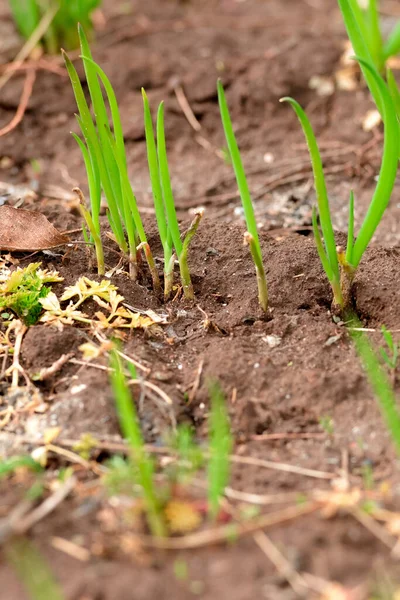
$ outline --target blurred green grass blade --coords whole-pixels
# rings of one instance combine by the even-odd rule
[[[354,315],[351,326],[348,330],[353,341],[357,352],[379,405],[380,410],[389,432],[396,448],[398,454],[400,454],[400,410],[393,389],[386,372],[382,366],[376,353],[370,341],[363,331],[354,331],[354,327],[361,330],[362,325]]]
[[[31,600],[63,600],[64,596],[49,567],[44,558],[33,543],[26,538],[14,538],[11,542],[7,543],[5,549],[5,555],[27,591]]]
[[[219,80],[217,84],[219,105],[222,122],[229,151],[241,199],[246,221],[247,230],[252,236],[258,248],[260,248],[259,236],[251,197],[240,153],[235,136],[227,102],[222,82]]]
[[[352,265],[352,261],[354,238],[354,194],[352,189],[350,193],[349,204],[348,231],[346,253],[346,260],[347,264]]]
[[[330,282],[334,280],[334,274],[329,262],[323,243],[320,233],[318,224],[317,219],[317,212],[315,207],[313,207],[312,212],[312,224],[314,237],[318,254],[327,277]]]
[[[338,0],[349,39],[356,55],[368,63],[373,64],[373,59],[368,44],[368,39],[363,28],[360,28],[359,20],[355,15],[355,6],[358,5],[358,0]],[[381,115],[383,115],[383,110],[380,92],[375,79],[371,75],[370,71],[364,67],[365,63],[361,63],[361,67],[366,81],[376,105]]]
[[[119,420],[121,429],[124,436],[129,442],[131,453],[131,459],[138,471],[139,475],[139,482],[142,488],[149,525],[153,534],[157,536],[164,536],[166,532],[155,487],[154,472],[153,461],[146,451],[137,413],[131,394],[124,375],[121,360],[116,350],[113,350],[110,355],[111,377],[111,383],[117,407]]]
[[[42,468],[39,463],[29,456],[27,455],[25,456],[17,456],[9,458],[4,460],[0,460],[0,479],[12,473],[16,470],[22,467],[26,467],[35,471],[42,471]]]
[[[353,252],[353,259],[352,263],[355,269],[357,267],[375,231],[381,220],[385,210],[389,202],[396,178],[398,167],[398,158],[400,143],[400,136],[398,120],[393,102],[391,96],[385,83],[375,69],[369,64],[359,58],[357,59],[374,79],[381,95],[383,111],[384,133],[384,146],[381,167],[375,191],[367,212],[354,245]]]
[[[383,51],[383,55],[385,62],[389,58],[398,54],[400,54],[400,20],[394,28],[389,37],[384,45]]]
[[[14,20],[17,26],[19,32],[23,37],[28,39],[32,34],[38,25],[40,20],[40,14],[37,2],[37,0],[9,0],[9,2]]]
[[[167,223],[178,259],[180,258],[182,252],[183,246],[180,236],[180,231],[176,213],[175,204],[172,190],[168,162],[165,137],[164,114],[164,104],[162,101],[158,109],[157,120],[157,141],[158,159],[161,183],[164,202],[167,218]]]
[[[148,164],[152,191],[157,223],[161,241],[164,249],[167,243],[167,225],[163,200],[158,161],[156,141],[155,141],[153,125],[151,113],[148,99],[144,89],[142,87],[142,92],[144,111],[144,116],[146,143]]]
[[[220,507],[220,501],[224,494],[225,487],[228,485],[230,473],[230,456],[233,446],[233,440],[230,427],[230,423],[225,398],[221,388],[218,382],[211,382],[209,386],[209,394],[211,402],[211,406],[209,420],[209,446],[210,456],[208,466],[208,493],[209,509],[211,517],[215,519],[218,515]]]
[[[83,128],[83,133],[86,139],[89,151],[97,163],[101,181],[107,200],[112,220],[113,230],[116,240],[122,251],[126,252],[127,248],[117,203],[114,195],[114,191],[102,153],[99,141],[89,108],[87,104],[78,74],[68,55],[64,52],[63,54],[67,70],[71,81]],[[113,156],[111,155],[112,160],[114,160]]]
[[[326,249],[326,253],[333,276],[329,281],[339,281],[339,268],[334,233],[331,220],[328,196],[327,191],[322,162],[317,143],[311,124],[305,112],[299,104],[292,98],[287,97],[280,100],[282,101],[289,102],[293,108],[302,126],[309,150],[313,169],[318,208],[322,232]]]

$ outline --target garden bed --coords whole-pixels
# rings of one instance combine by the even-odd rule
[[[372,499],[394,511],[399,510],[399,473],[394,451],[367,380],[342,323],[334,321],[330,312],[331,290],[320,265],[310,227],[314,194],[306,149],[294,115],[277,100],[290,94],[307,107],[323,149],[336,229],[345,230],[348,193],[353,186],[356,196],[356,224],[360,221],[372,191],[380,157],[381,131],[365,132],[360,124],[372,105],[364,88],[320,97],[308,85],[314,75],[334,78],[343,50],[344,33],[335,1],[237,2],[232,1],[192,3],[153,0],[144,7],[134,1],[132,14],[122,15],[122,5],[106,3],[107,26],[92,50],[112,81],[119,99],[135,191],[140,205],[146,209],[150,243],[156,258],[163,254],[154,228],[145,151],[140,88],[145,85],[151,100],[166,99],[166,130],[173,183],[181,218],[188,223],[188,210],[204,205],[207,213],[192,244],[189,259],[196,297],[194,305],[178,298],[164,305],[155,298],[145,274],[134,284],[123,271],[111,278],[130,306],[166,316],[164,325],[122,334],[123,351],[147,369],[147,378],[169,395],[175,420],[193,425],[200,443],[207,437],[208,379],[219,379],[226,396],[235,440],[235,456],[246,460],[234,464],[230,488],[264,498],[262,513],[300,507],[298,516],[264,529],[297,573],[308,573],[321,580],[308,579],[305,596],[312,598],[322,579],[356,589],[362,599],[388,579],[396,581],[398,566],[388,547],[388,539],[348,507],[335,510],[334,481],[347,482],[349,490],[361,494],[360,503]],[[29,532],[70,599],[216,598],[221,595],[237,600],[253,597],[282,600],[299,597],[296,581],[288,586],[283,562],[273,565],[265,553],[265,538],[249,533],[235,542],[161,552],[141,544],[135,533],[115,520],[94,469],[80,468],[76,473],[79,483],[68,498]],[[30,328],[23,338],[20,363],[30,376],[50,366],[65,353],[74,358],[36,387],[41,398],[30,411],[18,413],[0,431],[0,443],[7,456],[28,451],[52,427],[60,427],[58,445],[66,449],[89,432],[100,442],[95,457],[101,465],[121,442],[106,360],[102,357],[83,367],[80,344],[93,339],[88,328],[66,325],[62,331],[40,324]],[[2,181],[37,189],[37,199],[25,198],[23,207],[42,211],[61,231],[75,231],[82,226],[70,188],[85,183],[83,163],[68,131],[75,130],[73,95],[66,77],[40,72],[22,125],[2,140]],[[377,345],[382,344],[380,326],[400,330],[398,226],[400,195],[398,184],[373,246],[367,251],[354,281],[357,312]],[[258,307],[254,267],[243,241],[243,226],[231,167],[220,156],[223,143],[215,86],[218,75],[224,80],[255,202],[270,293],[270,310],[266,317]],[[51,288],[58,295],[82,275],[99,280],[89,267],[86,249],[78,243],[70,249],[35,255],[34,260],[58,271],[65,280]],[[154,447],[161,445],[172,414],[148,402],[140,414],[145,440]],[[22,499],[31,480],[27,475],[0,483],[0,520]],[[6,122],[15,110],[22,80],[12,79],[2,91],[0,117]],[[14,574],[4,562],[0,562],[1,598],[26,598]],[[329,493],[312,514],[301,515],[301,500],[319,491]],[[196,132],[182,113],[182,89],[201,127]],[[59,537],[89,551],[74,557],[56,547]],[[119,263],[115,245],[106,240],[106,267]],[[49,467],[66,466],[65,457],[55,455]],[[15,255],[24,267],[33,259]],[[16,192],[7,198],[12,205],[22,193]],[[267,500],[280,494],[281,501],[269,505]],[[80,233],[74,232],[71,239],[81,241]],[[39,160],[40,174],[31,166]],[[366,472],[373,481],[368,491]]]

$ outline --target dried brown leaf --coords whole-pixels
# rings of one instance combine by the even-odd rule
[[[33,251],[49,249],[62,245],[69,242],[69,238],[65,235],[60,233],[48,220],[43,214],[39,212],[16,208],[9,206],[0,206],[0,251]]]

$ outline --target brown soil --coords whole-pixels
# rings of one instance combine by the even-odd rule
[[[193,423],[200,443],[207,433],[208,380],[219,379],[228,400],[237,455],[326,472],[339,478],[346,463],[352,488],[362,488],[365,468],[372,468],[375,495],[384,505],[382,489],[390,489],[390,509],[399,510],[400,477],[394,451],[367,381],[342,324],[334,322],[330,313],[331,294],[310,235],[310,215],[314,197],[306,151],[295,116],[277,100],[290,94],[307,107],[324,151],[336,228],[344,230],[349,189],[356,189],[358,223],[368,204],[379,165],[380,133],[364,133],[360,124],[371,104],[363,88],[351,94],[337,91],[330,97],[319,97],[308,87],[312,75],[334,76],[345,39],[335,0],[205,1],[201,3],[151,0],[146,3],[105,2],[106,27],[93,51],[113,82],[121,109],[134,185],[140,205],[152,213],[143,136],[140,87],[145,85],[153,104],[165,97],[170,166],[181,216],[187,220],[188,209],[204,204],[207,215],[191,248],[190,263],[196,294],[196,305],[178,301],[160,306],[145,277],[133,285],[124,273],[112,278],[128,303],[136,308],[167,313],[168,323],[150,334],[137,331],[124,335],[124,351],[151,369],[148,377],[171,397],[176,421]],[[298,597],[249,534],[236,542],[181,552],[152,552],[139,549],[128,527],[107,529],[105,518],[110,507],[93,475],[78,467],[79,489],[29,533],[62,584],[67,600],[104,600],[229,597],[235,600],[258,598],[285,600]],[[84,186],[83,162],[68,131],[75,130],[73,96],[66,79],[48,72],[40,73],[23,123],[2,141],[2,180],[27,187],[37,186],[38,200],[25,199],[24,207],[42,210],[63,232],[81,227],[69,190],[76,184]],[[397,575],[396,562],[385,543],[344,509],[330,520],[321,511],[265,530],[295,570],[350,587],[360,585],[360,598],[367,598],[376,582]],[[0,431],[2,454],[11,455],[33,449],[25,440],[40,437],[49,427],[61,427],[60,439],[75,439],[88,432],[104,442],[121,440],[107,372],[68,363],[52,377],[37,386],[47,410],[25,414]],[[398,186],[373,246],[367,251],[354,282],[357,310],[366,327],[379,331],[372,338],[381,344],[380,325],[400,330],[398,229],[399,193]],[[214,83],[219,75],[223,77],[256,203],[272,311],[265,319],[258,308],[255,276],[248,250],[243,247],[243,227],[231,169],[217,154],[223,143]],[[28,330],[22,345],[22,365],[31,376],[71,351],[80,360],[79,346],[92,337],[84,327],[54,328],[38,325]],[[256,466],[235,465],[230,486],[239,491],[264,495],[294,492],[307,495],[317,490],[332,490],[331,480]],[[71,250],[37,255],[45,266],[57,269],[66,280],[52,288],[57,293],[83,275],[98,277],[88,267],[86,251],[79,244]],[[170,424],[168,417],[148,400],[140,416],[147,442],[158,445]],[[23,498],[29,483],[16,477],[0,484],[0,536],[2,519]],[[0,599],[22,600],[27,597],[13,572],[0,557]],[[1,91],[0,120],[6,124],[18,104],[22,80],[15,78]],[[197,135],[187,122],[172,90],[180,82],[202,129]],[[54,537],[64,538],[90,549],[90,560],[84,563],[53,547]],[[7,20],[0,26],[5,30],[4,62],[13,56],[12,25]],[[161,256],[152,215],[147,220],[153,252]],[[187,561],[188,579],[181,580],[176,573],[177,560]],[[201,363],[202,369],[198,390],[189,405],[187,400]],[[118,257],[110,246],[105,256],[109,267],[115,266]],[[54,458],[48,476],[68,462]],[[320,422],[332,419],[333,434],[325,433]],[[39,160],[42,169],[39,176],[32,171],[31,160]],[[17,188],[7,199],[13,205],[22,191]],[[282,440],[265,439],[266,434],[283,434]],[[105,451],[96,457],[101,464],[109,455]],[[268,152],[274,159],[270,165],[263,158]],[[19,254],[22,266],[30,261]]]

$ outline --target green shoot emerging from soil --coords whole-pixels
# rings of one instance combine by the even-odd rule
[[[379,14],[379,0],[368,0],[366,8],[362,8],[359,0],[339,0],[339,4],[345,23],[348,34],[354,50],[356,54],[368,62],[372,62],[377,70],[382,73],[384,72],[386,63],[389,58],[400,53],[400,21],[395,25],[386,41],[384,41],[381,28]],[[369,74],[365,73],[367,81],[369,80]]]
[[[263,262],[256,221],[249,189],[239,150],[235,136],[223,87],[222,82],[218,80],[218,95],[220,112],[231,161],[233,166],[246,220],[247,230],[245,234],[245,243],[249,245],[251,254],[255,265],[257,278],[259,298],[259,303],[262,309],[266,312],[268,308],[268,293],[266,277]]]
[[[355,272],[372,237],[381,220],[389,201],[395,182],[398,165],[397,158],[400,140],[398,123],[395,108],[389,91],[384,81],[374,68],[363,60],[358,59],[363,68],[369,73],[379,91],[384,123],[384,146],[381,167],[377,184],[366,215],[355,240],[354,239],[354,198],[351,192],[349,206],[348,239],[346,251],[336,245],[332,224],[328,197],[321,157],[311,125],[306,114],[299,104],[291,98],[284,98],[280,101],[288,101],[295,110],[304,132],[308,145],[313,168],[318,210],[322,232],[322,238],[318,227],[316,210],[313,211],[313,229],[318,253],[325,272],[330,282],[333,292],[335,305],[342,311],[348,309],[351,303],[351,287]]]
[[[208,465],[208,491],[209,509],[210,515],[215,519],[218,515],[220,507],[220,502],[229,479],[230,471],[230,456],[233,446],[233,440],[230,427],[230,423],[224,396],[218,383],[214,382],[209,385],[209,393],[211,401],[211,408],[209,420],[209,443],[210,457]]]
[[[164,296],[167,300],[171,295],[173,283],[174,250],[179,262],[182,284],[185,297],[193,300],[194,294],[187,261],[189,245],[196,232],[202,216],[202,211],[197,212],[182,242],[175,206],[170,177],[166,148],[164,120],[164,103],[160,104],[157,116],[157,142],[155,139],[152,119],[149,102],[145,92],[142,88],[145,129],[148,163],[157,223],[164,254]]]
[[[90,200],[90,207],[86,206],[82,193],[77,189],[80,199],[81,211],[90,233],[90,241],[95,244],[99,274],[105,273],[100,227],[100,207],[102,190],[107,201],[109,221],[113,236],[122,253],[128,256],[130,273],[133,280],[137,279],[139,254],[143,251],[152,277],[154,290],[159,294],[161,287],[158,274],[129,178],[125,146],[117,100],[111,84],[105,73],[93,60],[83,28],[78,26],[86,79],[89,90],[94,118],[87,103],[79,77],[74,66],[64,52],[64,56],[79,111],[77,118],[84,140],[73,134],[82,152],[87,172]],[[155,141],[149,105],[144,93],[145,125],[149,165],[157,222],[164,251],[165,269],[165,298],[169,297],[173,287],[174,246],[179,263],[184,294],[186,298],[193,299],[194,295],[187,261],[188,247],[198,227],[202,214],[198,212],[183,240],[181,240],[170,179],[166,150],[164,126],[164,106],[160,105],[157,122],[157,146]],[[109,120],[107,107],[111,116]]]
[[[148,523],[153,535],[158,536],[166,536],[166,529],[160,503],[157,496],[153,461],[146,451],[134,402],[126,381],[120,356],[114,349],[111,354],[111,382],[117,407],[118,415],[122,433],[129,443],[131,468],[135,471],[137,480],[142,490]],[[137,379],[133,365],[130,365],[132,378]]]
[[[40,300],[48,295],[51,289],[44,284],[49,283],[62,281],[57,272],[49,272],[39,268],[41,263],[32,263],[23,269],[19,268],[12,272],[0,274],[0,311],[6,309],[10,310],[28,326],[35,324],[43,310]]]
[[[49,53],[55,54],[59,52],[61,47],[69,49],[76,49],[79,45],[79,39],[77,33],[77,24],[80,23],[85,27],[86,31],[91,32],[93,27],[91,17],[94,10],[101,4],[101,0],[53,0],[55,2],[35,0],[9,0],[12,13],[15,23],[20,34],[27,39],[31,36],[38,26],[41,19],[44,15],[46,11],[56,5],[57,11],[41,42],[45,50]]]

